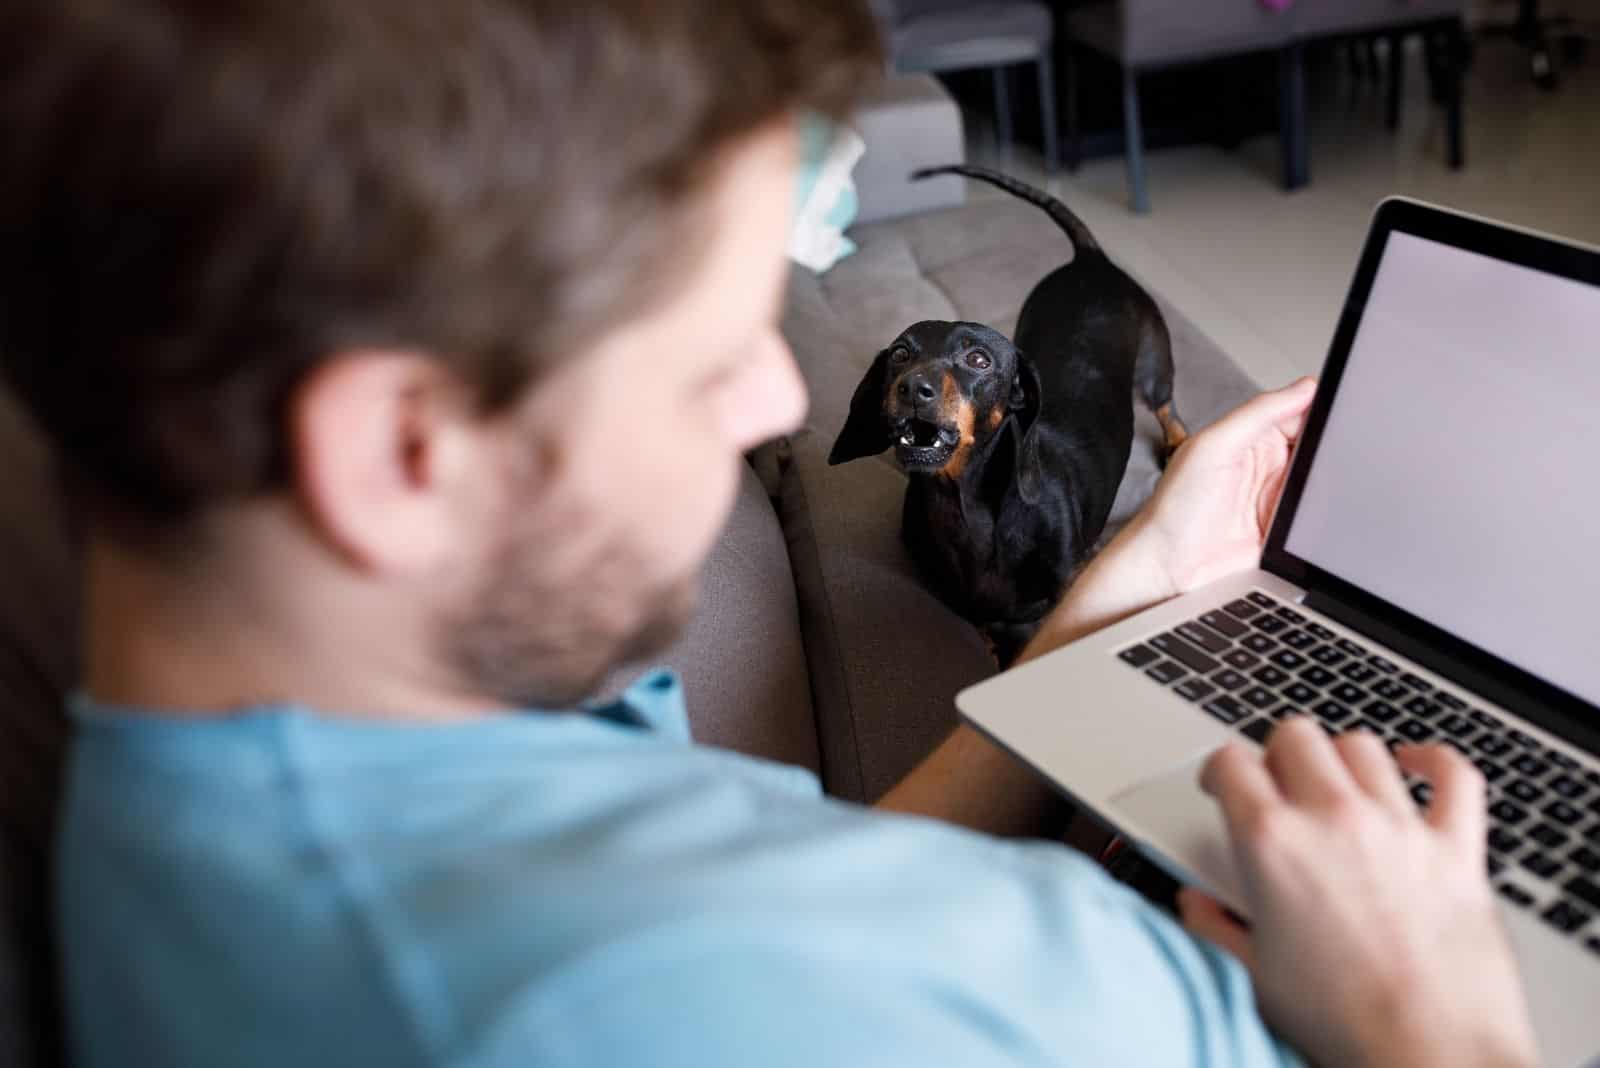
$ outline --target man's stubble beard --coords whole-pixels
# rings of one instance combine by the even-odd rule
[[[491,556],[483,578],[461,608],[446,618],[442,639],[450,667],[475,694],[518,708],[567,708],[594,694],[615,668],[659,654],[675,642],[690,620],[699,595],[699,570],[645,588],[641,575],[648,573],[633,551],[614,540],[580,556],[552,562],[539,546],[559,544],[560,530],[583,529],[580,525],[550,524],[532,518],[516,523]]]

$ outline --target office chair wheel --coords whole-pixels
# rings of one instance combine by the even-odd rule
[[[1550,91],[1556,88],[1559,81],[1557,73],[1548,49],[1540,45],[1529,53],[1530,73],[1535,85],[1543,90]]]

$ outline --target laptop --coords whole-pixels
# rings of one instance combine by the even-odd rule
[[[1379,205],[1258,567],[1147,611],[963,692],[956,701],[964,719],[1121,831],[1160,865],[1238,908],[1243,902],[1219,811],[1196,785],[1203,759],[1231,736],[1261,743],[1277,719],[1304,712],[1334,734],[1361,725],[1394,743],[1444,741],[1474,759],[1490,783],[1489,873],[1525,979],[1546,1064],[1560,1068],[1600,1063],[1600,416],[1600,251],[1396,197]]]

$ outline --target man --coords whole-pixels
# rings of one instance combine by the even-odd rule
[[[1530,1028],[1484,879],[1482,785],[1448,749],[1410,750],[1401,762],[1435,780],[1436,803],[1419,816],[1377,742],[1286,724],[1265,755],[1225,748],[1206,768],[1248,876],[1253,930],[1192,893],[1182,907],[1197,939],[1061,846],[989,838],[1033,825],[1047,791],[970,731],[960,730],[884,800],[881,814],[821,799],[810,775],[690,745],[675,681],[658,675],[612,706],[575,708],[612,664],[661,646],[690,610],[696,573],[730,507],[742,451],[798,424],[806,401],[776,321],[799,109],[841,116],[876,62],[869,18],[848,0],[333,0],[320,4],[168,0],[16,0],[1,18],[0,351],[9,380],[66,457],[86,522],[86,673],[59,839],[59,928],[72,1049],[78,1064],[1276,1064],[1479,1065],[1532,1064]],[[1150,505],[1080,578],[1039,637],[1035,654],[1254,559],[1311,392],[1305,383],[1256,400],[1186,445]]]

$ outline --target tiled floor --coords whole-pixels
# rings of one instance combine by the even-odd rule
[[[1003,167],[1058,194],[1083,217],[1115,259],[1148,286],[1165,294],[1265,387],[1320,369],[1373,207],[1387,194],[1404,194],[1600,245],[1600,49],[1592,49],[1587,65],[1569,69],[1557,93],[1541,93],[1528,81],[1524,56],[1507,41],[1481,43],[1467,88],[1467,167],[1454,174],[1443,165],[1443,112],[1430,105],[1419,51],[1409,54],[1403,118],[1395,135],[1383,128],[1381,88],[1322,76],[1312,84],[1311,186],[1286,194],[1277,183],[1279,142],[1271,135],[1250,140],[1236,154],[1205,146],[1151,152],[1147,164],[1154,211],[1140,218],[1128,212],[1122,158],[1093,160],[1074,175],[1045,179],[1039,155],[1023,148],[1000,162],[982,118],[969,117],[969,159]],[[1006,195],[973,182],[972,197]]]

